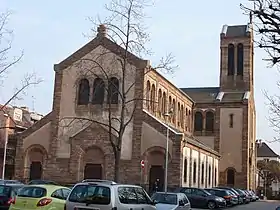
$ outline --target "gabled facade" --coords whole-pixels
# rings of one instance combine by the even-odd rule
[[[129,73],[125,79],[125,87],[130,87],[128,98],[144,98],[143,103],[139,103],[134,111],[128,107],[127,116],[133,111],[133,118],[124,133],[121,156],[121,182],[145,185],[151,190],[156,179],[160,179],[160,187],[163,187],[164,173],[164,166],[167,129],[169,133],[169,150],[168,183],[169,187],[185,186],[206,187],[215,186],[219,183],[248,188],[252,185],[250,167],[255,164],[254,156],[250,155],[250,143],[254,136],[254,112],[253,94],[246,81],[250,80],[249,71],[252,55],[247,52],[251,45],[251,32],[236,36],[231,30],[238,26],[228,27],[229,31],[221,33],[221,87],[217,88],[179,89],[157,72],[152,69],[148,61],[129,54]],[[121,67],[114,62],[123,55],[124,50],[106,37],[106,30],[105,26],[100,26],[96,38],[60,63],[54,66],[55,78],[53,109],[48,115],[18,136],[16,177],[25,180],[39,178],[50,179],[60,182],[72,183],[87,178],[113,179],[114,161],[113,151],[108,136],[108,129],[96,123],[81,123],[81,119],[89,117],[105,123],[108,115],[108,100],[111,100],[111,109],[116,117],[120,114],[118,95],[108,98],[107,89],[111,94],[121,89],[122,76],[120,72]],[[227,51],[229,44],[237,41],[244,44],[244,51],[243,75],[234,68],[234,73],[225,73],[229,57]],[[105,78],[101,71],[95,69],[94,76],[84,75],[82,70],[93,67],[91,60],[101,62],[104,68],[110,70]],[[65,127],[73,116],[79,119],[73,122],[71,127]],[[77,63],[83,61],[83,68],[78,68]],[[144,159],[145,166],[142,171],[140,163]],[[228,116],[233,116],[229,127]],[[172,108],[172,115],[165,117]],[[231,81],[231,85],[226,84]]]

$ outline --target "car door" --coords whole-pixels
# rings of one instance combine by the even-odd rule
[[[179,201],[178,203],[179,205],[181,201],[184,205],[185,206],[178,206],[177,209],[182,210],[190,210],[191,208],[191,206],[189,200],[188,200],[186,195],[182,193],[181,193],[177,196],[179,197]]]
[[[190,202],[192,207],[195,207],[195,201],[194,197],[192,193],[192,188],[184,188],[180,191],[185,194]]]
[[[121,204],[120,209],[140,210],[145,210],[141,208],[141,205],[138,205],[138,200],[137,195],[135,191],[135,187],[120,186],[119,188],[118,186],[118,194],[119,200]]]
[[[192,190],[193,194],[194,198],[195,198],[195,202],[197,207],[205,207],[205,206],[207,202],[206,196],[205,192],[204,192],[200,189],[194,189]]]
[[[155,210],[156,208],[153,204],[152,200],[150,198],[144,190],[144,189],[139,187],[135,187],[135,191],[137,196],[138,201],[138,205],[137,209],[144,210]]]
[[[63,196],[63,192],[62,189],[58,189],[54,191],[51,195],[51,198],[52,196],[54,202],[52,202],[52,207],[54,207],[58,209],[63,209],[64,207],[65,202],[66,198]]]

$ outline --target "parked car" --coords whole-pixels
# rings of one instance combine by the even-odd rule
[[[203,189],[186,187],[176,188],[175,192],[180,192],[185,194],[188,198],[191,204],[191,207],[194,208],[206,208],[210,209],[221,208],[226,207],[226,203],[225,199],[222,198],[211,194],[205,190]]]
[[[11,204],[15,202],[16,195],[18,190],[24,186],[23,184],[18,184],[20,185],[14,184],[1,184],[0,187],[0,209],[3,210],[8,210]]]
[[[248,203],[252,201],[253,198],[252,197],[251,193],[247,190],[243,190],[244,194],[245,193],[248,200]]]
[[[216,187],[214,188],[223,189],[228,189],[229,190],[236,195],[238,199],[238,203],[240,204],[244,204],[242,203],[244,202],[243,199],[239,193],[234,189],[230,187]]]
[[[175,210],[179,209],[186,210],[191,210],[191,206],[189,201],[186,195],[182,193],[176,193],[166,192],[168,193],[162,192],[155,192],[151,198],[156,204],[156,209],[159,210]]]
[[[49,180],[33,180],[29,182],[28,181],[28,185],[48,185],[46,184],[53,185],[58,185],[59,187],[59,184],[53,181]]]
[[[232,193],[228,190],[224,189],[219,189],[212,188],[208,189],[204,189],[213,195],[217,195],[216,196],[224,198],[226,200],[227,206],[231,206],[236,205],[238,204],[238,200],[237,196]]]
[[[70,189],[62,186],[52,185],[31,185],[27,186],[27,185],[22,188],[18,190],[16,198],[12,203],[10,206],[9,210],[25,210],[48,209],[63,209],[65,205],[65,201],[70,192]]]
[[[66,201],[65,210],[83,209],[87,208],[88,209],[92,208],[101,210],[124,209],[135,209],[154,210],[156,209],[155,204],[151,199],[147,193],[142,187],[134,185],[129,185],[117,184],[113,182],[108,181],[102,182],[88,182],[84,181],[75,185],[72,189]]]
[[[248,194],[243,190],[235,188],[234,188],[239,194],[242,199],[243,199],[243,203],[246,204],[250,202],[250,198]]]

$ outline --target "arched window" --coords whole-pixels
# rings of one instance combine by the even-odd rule
[[[93,89],[92,104],[103,104],[104,100],[105,89],[105,85],[104,81],[100,78],[97,78],[94,80]]]
[[[215,166],[214,177],[214,186],[218,185],[217,184],[217,168]]]
[[[177,110],[177,114],[178,118],[177,116],[177,123],[179,127],[181,124],[180,118],[181,112],[181,107],[179,101],[178,103]]]
[[[79,84],[78,93],[78,97],[77,104],[80,105],[87,105],[89,102],[89,94],[90,90],[89,81],[86,79],[82,79]]]
[[[196,183],[197,179],[196,181],[197,170],[197,166],[196,161],[194,161],[193,166],[193,183]]]
[[[184,108],[182,104],[181,106],[181,111],[180,116],[181,126],[183,129],[184,123]]]
[[[209,112],[206,113],[206,131],[209,131],[213,132],[214,130],[214,113],[209,111]]]
[[[234,169],[229,168],[227,171],[227,185],[232,185],[233,186],[235,182],[235,173]]]
[[[162,111],[164,115],[167,111],[166,109],[166,105],[167,101],[166,103],[167,97],[166,99],[166,94],[167,93],[163,92],[162,103]]]
[[[228,75],[234,75],[234,67],[235,69],[234,61],[235,63],[234,59],[235,61],[234,54],[234,46],[233,44],[229,44],[228,47]]]
[[[185,115],[185,129],[187,132],[188,129],[188,125],[189,127],[188,122],[189,122],[188,118],[189,118],[188,114],[188,110],[186,107],[185,112],[186,112]]]
[[[148,111],[150,108],[150,102],[149,99],[150,101],[150,96],[151,86],[149,81],[147,81],[146,92],[146,103]]]
[[[188,118],[188,130],[191,131],[192,125],[192,114],[190,110],[189,109]]]
[[[156,89],[155,91],[155,85],[153,84],[151,89],[151,93],[150,104],[152,112],[155,112],[155,99],[156,101],[155,96],[156,92],[155,94]]]
[[[204,178],[205,180],[204,174],[205,176],[204,172],[205,168],[204,167],[204,163],[202,163],[201,168],[201,184],[204,184]]]
[[[184,161],[184,174],[183,175],[184,179],[184,183],[188,182],[187,181],[187,169],[188,165],[187,162],[187,158],[185,158]]]
[[[209,164],[208,177],[208,184],[211,185],[211,174],[212,170],[211,172],[211,166]]]
[[[175,111],[176,107],[175,98],[174,100],[173,98],[172,107],[174,110],[173,109],[172,120],[175,125],[176,117],[176,109]]]
[[[244,60],[244,51],[243,44],[239,43],[237,46],[237,75],[243,76]]]
[[[110,78],[108,86],[108,92],[107,103],[114,104],[118,104],[119,88],[119,80],[117,78],[113,77],[111,78]]]
[[[171,96],[170,95],[169,97],[168,108],[167,112],[169,112],[172,107],[173,109],[172,100]],[[170,123],[173,119],[173,117],[171,118],[170,116],[169,119]]]
[[[161,89],[159,89],[158,94],[158,113],[161,114],[159,115],[164,114],[162,110],[162,93]]]
[[[194,126],[195,131],[202,131],[203,129],[203,117],[201,112],[196,112],[195,115],[195,128]]]

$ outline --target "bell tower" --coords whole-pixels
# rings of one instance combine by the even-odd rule
[[[221,91],[225,92],[230,91],[253,91],[253,49],[254,51],[253,42],[253,37],[252,24],[248,23],[250,24],[244,25],[234,25],[232,26],[224,25],[221,32],[220,37],[220,85]]]

